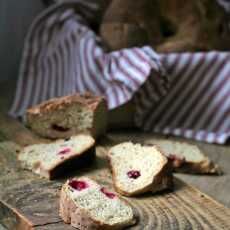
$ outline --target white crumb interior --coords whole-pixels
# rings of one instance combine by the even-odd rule
[[[71,128],[73,126],[79,131],[90,128],[92,126],[93,114],[92,110],[84,106],[75,104],[69,107],[64,111],[60,111],[60,113],[65,113],[62,118],[62,114],[56,116],[54,112],[53,115],[53,117],[54,121],[51,123],[55,123],[55,120],[56,120],[57,125],[59,125],[63,127],[67,127]]]
[[[57,165],[61,163],[67,159],[80,154],[85,150],[92,146],[94,142],[94,140],[91,136],[85,135],[80,135],[72,137],[68,140],[58,140],[58,141],[47,144],[42,144],[32,145],[25,148],[24,148],[23,152],[20,153],[19,158],[25,168],[32,169],[34,169],[37,162],[41,162],[42,167],[47,170],[51,169],[54,165]],[[65,154],[58,154],[59,152],[69,148],[71,150],[69,153]]]
[[[81,191],[73,190],[70,186],[67,191],[71,198],[76,204],[78,208],[79,207],[85,209],[89,213],[90,217],[97,221],[103,222],[105,224],[112,225],[119,224],[123,224],[133,219],[133,213],[132,208],[119,199],[117,196],[113,199],[109,198],[103,193],[100,191],[101,187],[97,184],[88,180],[90,187]]]
[[[113,169],[115,173],[116,186],[125,191],[132,193],[139,190],[144,188],[152,184],[155,176],[162,169],[162,165],[166,162],[165,158],[155,147],[149,146],[144,147],[139,144],[125,143],[120,144],[114,147],[110,150],[111,162]],[[132,170],[139,171],[141,175],[135,179],[128,177],[127,173]]]
[[[36,122],[31,122],[31,127],[39,133],[40,135],[45,136],[51,132],[61,137],[67,133],[75,133],[87,130],[93,127],[93,111],[89,108],[88,107],[78,103],[74,103],[71,105],[69,105],[60,109],[58,109],[54,112],[50,112],[41,116],[36,117]],[[67,130],[65,131],[61,131],[57,129],[53,129],[54,125],[63,128]],[[59,135],[57,134],[60,133]]]
[[[175,142],[164,140],[155,140],[151,143],[153,143],[159,146],[166,155],[168,156],[171,154],[175,155],[181,158],[186,158],[184,159],[188,162],[199,162],[203,160],[205,156],[202,154],[200,150],[197,146],[181,142]]]

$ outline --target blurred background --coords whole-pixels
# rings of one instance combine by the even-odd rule
[[[21,57],[21,53],[23,46],[25,36],[29,26],[34,18],[44,7],[41,0],[0,0],[0,82],[12,78],[17,78],[20,59]]]

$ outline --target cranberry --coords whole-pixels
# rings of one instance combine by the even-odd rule
[[[176,155],[172,154],[171,154],[167,157],[171,160],[173,160],[173,161],[178,159],[178,157]]]
[[[129,178],[137,179],[137,178],[141,176],[141,175],[140,171],[134,170],[132,170],[127,173],[127,174]]]
[[[67,154],[71,152],[71,148],[66,148],[57,153],[60,155],[64,155]]]
[[[173,154],[170,154],[168,157],[168,159],[172,161],[173,167],[176,167],[177,168],[182,166],[185,162],[185,158],[183,157],[181,158]]]
[[[66,128],[61,126],[55,125],[57,124],[53,124],[52,126],[52,130],[53,129],[60,132],[66,132],[70,130],[70,128]]]
[[[100,190],[101,192],[105,194],[108,198],[112,199],[116,197],[117,196],[113,193],[107,191],[106,188],[102,187]]]
[[[80,191],[85,189],[89,187],[89,186],[86,182],[78,180],[72,180],[69,182],[69,186],[76,190]]]

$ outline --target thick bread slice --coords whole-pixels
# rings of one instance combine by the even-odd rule
[[[95,151],[94,147],[95,141],[91,136],[82,134],[66,139],[58,140],[54,142],[47,144],[41,144],[31,145],[26,147],[19,153],[18,158],[23,168],[31,170],[37,174],[38,174],[49,179],[59,176],[63,172],[67,172],[72,169],[76,169],[82,166],[87,165],[91,162],[95,155]]]
[[[93,137],[98,137],[102,135],[106,132],[107,126],[107,107],[105,99],[103,97],[95,96],[89,93],[85,93],[84,95],[76,94],[59,98],[54,98],[34,107],[28,109],[26,116],[27,125],[35,132],[43,137],[47,137],[53,139],[70,137],[79,133],[90,133]]]
[[[114,185],[117,191],[123,195],[127,196],[131,196],[139,194],[150,191],[155,192],[171,188],[173,184],[173,180],[171,166],[170,162],[167,159],[160,151],[159,149],[153,146],[142,146],[139,144],[134,144],[130,142],[126,142],[115,146],[110,149],[108,154],[108,158],[112,169],[113,179]]]
[[[82,177],[80,178],[76,178],[69,180],[62,186],[60,198],[60,207],[59,211],[60,215],[64,222],[70,224],[74,227],[80,230],[91,230],[95,229],[102,230],[114,230],[123,229],[126,227],[135,223],[135,220],[132,208],[124,201],[118,198],[116,194],[109,192],[106,188],[102,187],[94,181],[86,177]]]
[[[202,174],[220,174],[222,173],[218,165],[217,165],[210,161],[210,159],[195,145],[189,144],[184,142],[165,140],[158,139],[156,140],[151,140],[151,143],[155,145],[159,146],[169,159],[171,159],[173,163],[173,167],[174,171],[178,172],[182,172]]]

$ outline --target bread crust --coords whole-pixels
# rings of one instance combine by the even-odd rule
[[[61,109],[67,106],[73,104],[71,103],[77,102],[83,105],[88,106],[92,110],[94,110],[99,102],[106,100],[103,97],[99,96],[93,96],[91,93],[87,92],[83,94],[81,94],[77,93],[73,95],[66,96],[58,98],[54,98],[44,102],[31,108],[30,108],[27,110],[28,116],[31,114],[40,116],[42,113],[46,113],[51,112],[54,110]]]
[[[47,172],[47,170],[43,170],[48,174],[48,179],[51,180],[63,175],[63,173],[70,172],[77,169],[82,169],[82,168],[90,166],[94,161],[96,157],[96,151],[95,146],[92,146],[90,147],[77,156],[74,156],[67,159],[60,164],[55,165]]]
[[[186,161],[186,159],[178,156],[174,153],[173,152],[168,156],[167,157],[170,162],[171,162],[173,171],[176,172],[180,173],[199,174],[207,174],[222,175],[223,173],[221,169],[218,165],[213,163],[201,150],[199,150],[204,157],[204,158],[202,161],[198,162]],[[157,143],[152,143],[154,144],[149,143],[144,145],[149,146],[156,146],[156,145],[160,147]],[[189,143],[187,143],[183,141],[175,141],[178,143],[183,144],[187,144]],[[173,141],[169,140],[161,140],[162,142],[167,141],[169,141],[173,143]],[[193,146],[197,147],[196,145]],[[193,145],[191,144],[189,144],[189,145]]]
[[[132,193],[123,190],[117,186],[116,181],[116,173],[112,165],[112,163],[110,151],[109,151],[107,155],[107,159],[109,163],[112,175],[113,183],[114,187],[119,194],[129,197],[138,195],[150,191],[154,193],[162,190],[171,189],[173,188],[173,182],[172,165],[171,163],[165,156],[157,146],[155,146],[160,153],[161,153],[163,157],[162,164],[162,168],[158,173],[153,179],[152,183],[151,183],[147,186],[134,192],[130,192]]]
[[[37,161],[33,166],[32,171],[50,180],[54,179],[63,174],[63,172],[70,172],[72,168],[73,169],[80,168],[87,166],[92,163],[95,158],[96,155],[95,150],[95,142],[92,138],[92,143],[80,153],[77,155],[71,155],[70,157],[66,158],[65,159],[50,166],[49,169],[44,168],[41,161]],[[21,153],[23,155],[24,147],[19,153],[17,156],[17,160],[21,162],[20,157]],[[59,140],[55,141],[58,142],[58,141]]]
[[[60,195],[60,199],[59,214],[65,223],[70,224],[72,226],[81,230],[117,230],[122,229],[127,226],[135,224],[135,219],[133,219],[126,223],[114,225],[113,226],[105,224],[92,218],[89,213],[85,210],[77,206],[71,198],[67,195],[66,191],[68,188],[68,180],[62,187]]]
[[[73,95],[58,98],[54,98],[28,109],[26,113],[26,123],[28,127],[41,136],[46,137],[51,139],[64,138],[72,136],[81,133],[88,133],[94,136],[94,137],[98,137],[106,132],[107,126],[107,104],[105,98],[101,96],[95,96],[88,92],[87,93],[81,94],[77,93]],[[36,128],[35,123],[39,121],[41,122],[42,117],[57,112],[55,111],[60,111],[64,110],[76,103],[87,108],[93,112],[93,116],[92,127],[81,131],[78,131],[73,128],[65,127],[59,127],[64,130],[61,132],[52,128],[52,126],[46,128],[46,130],[43,128],[42,132],[40,129]],[[97,120],[97,113],[100,109],[103,114],[103,121],[100,125]],[[55,125],[57,124],[52,124]]]
[[[218,165],[210,161],[208,157],[204,157],[206,158],[202,161],[197,163],[195,162],[191,162],[183,161],[179,167],[177,167],[173,164],[174,165],[173,170],[176,172],[186,173],[195,174],[207,174],[222,175],[223,173],[223,172]]]
[[[74,227],[77,228],[86,230],[97,229],[98,229],[99,225],[99,222],[98,224],[92,220],[88,214],[88,213],[76,206],[73,200],[67,195],[66,190],[68,189],[67,187],[68,185],[66,184],[68,183],[64,184],[61,190],[60,199],[60,203],[59,214],[65,223],[70,224]]]
[[[223,173],[221,169],[218,165],[213,163],[203,152],[204,158],[202,161],[198,162],[187,161],[185,160],[187,159],[178,157],[176,154],[173,153],[168,156],[167,157],[169,161],[170,161],[172,166],[172,170],[175,172],[181,173],[198,174],[209,174],[222,175]],[[155,146],[158,144],[145,144],[148,146]],[[180,141],[176,141],[176,142],[182,144],[186,142]],[[171,141],[172,143],[174,142],[172,141]],[[161,147],[157,148],[160,149],[160,148]]]

